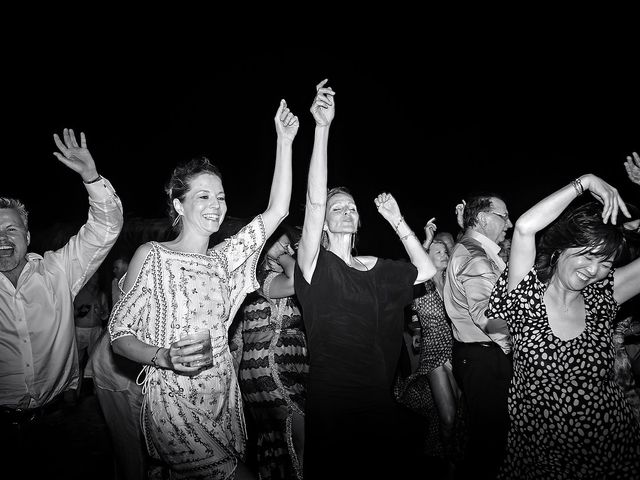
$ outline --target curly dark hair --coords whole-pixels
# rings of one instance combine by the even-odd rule
[[[557,265],[557,256],[563,251],[569,248],[582,248],[574,255],[579,255],[587,253],[603,258],[611,258],[614,263],[619,259],[625,249],[626,241],[626,236],[623,225],[614,225],[610,223],[602,223],[602,204],[595,200],[589,200],[584,203],[569,207],[553,222],[541,232],[537,243],[536,254],[536,269],[540,280],[546,283],[550,280],[554,273]]]
[[[191,181],[200,174],[207,173],[215,175],[222,181],[222,176],[219,168],[212,163],[206,156],[202,155],[193,158],[190,160],[177,166],[173,171],[172,175],[165,188],[168,198],[168,213],[172,224],[178,215],[173,205],[173,200],[178,199],[183,202],[190,185]],[[182,222],[178,222],[175,226],[171,227],[176,231],[180,231],[182,227]]]

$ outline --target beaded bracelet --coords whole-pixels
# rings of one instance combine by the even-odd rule
[[[402,223],[404,221],[404,217],[402,215],[394,227],[395,231],[398,232],[398,228],[401,222]]]

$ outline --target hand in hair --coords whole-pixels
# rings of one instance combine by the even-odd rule
[[[589,191],[595,198],[603,204],[602,218],[605,224],[609,219],[612,224],[616,224],[619,209],[626,216],[630,219],[631,215],[616,188],[615,188],[602,179],[592,174],[586,174],[580,179],[584,189]]]

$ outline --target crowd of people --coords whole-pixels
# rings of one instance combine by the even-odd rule
[[[300,122],[283,99],[275,112],[276,150],[268,206],[232,235],[212,245],[228,210],[221,170],[205,155],[176,166],[165,187],[174,236],[140,244],[132,255],[113,255],[108,289],[100,288],[100,269],[116,243],[124,221],[122,204],[111,183],[100,175],[83,135],[66,129],[54,138],[57,159],[81,176],[89,197],[88,220],[62,248],[39,255],[29,252],[28,211],[19,199],[0,197],[0,411],[3,451],[13,466],[31,465],[23,478],[66,477],[72,466],[62,460],[65,446],[52,420],[60,404],[76,400],[83,378],[90,377],[112,441],[115,479],[177,478],[242,479],[355,479],[431,477],[422,459],[443,466],[437,475],[444,479],[640,479],[640,364],[637,301],[640,290],[640,242],[638,210],[601,177],[584,173],[536,203],[512,224],[507,203],[497,192],[474,192],[454,208],[459,232],[439,232],[433,217],[419,240],[392,193],[380,192],[373,201],[379,214],[395,232],[408,258],[394,259],[357,253],[357,236],[361,225],[358,204],[347,186],[328,186],[329,133],[336,113],[336,92],[322,80],[309,109],[315,124],[302,227],[287,224],[292,188],[292,150]],[[640,188],[640,155],[632,152],[624,164],[629,180]],[[420,446],[411,445],[405,430],[412,423],[420,424]],[[31,454],[36,448],[42,460],[34,463]]]

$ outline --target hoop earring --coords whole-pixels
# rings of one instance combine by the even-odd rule
[[[554,267],[557,264],[558,260],[560,251],[559,250],[555,250],[551,255],[550,260],[550,267]]]
[[[176,226],[179,222],[181,219],[182,214],[178,214],[176,218],[174,220],[172,224],[172,228],[176,227]]]

